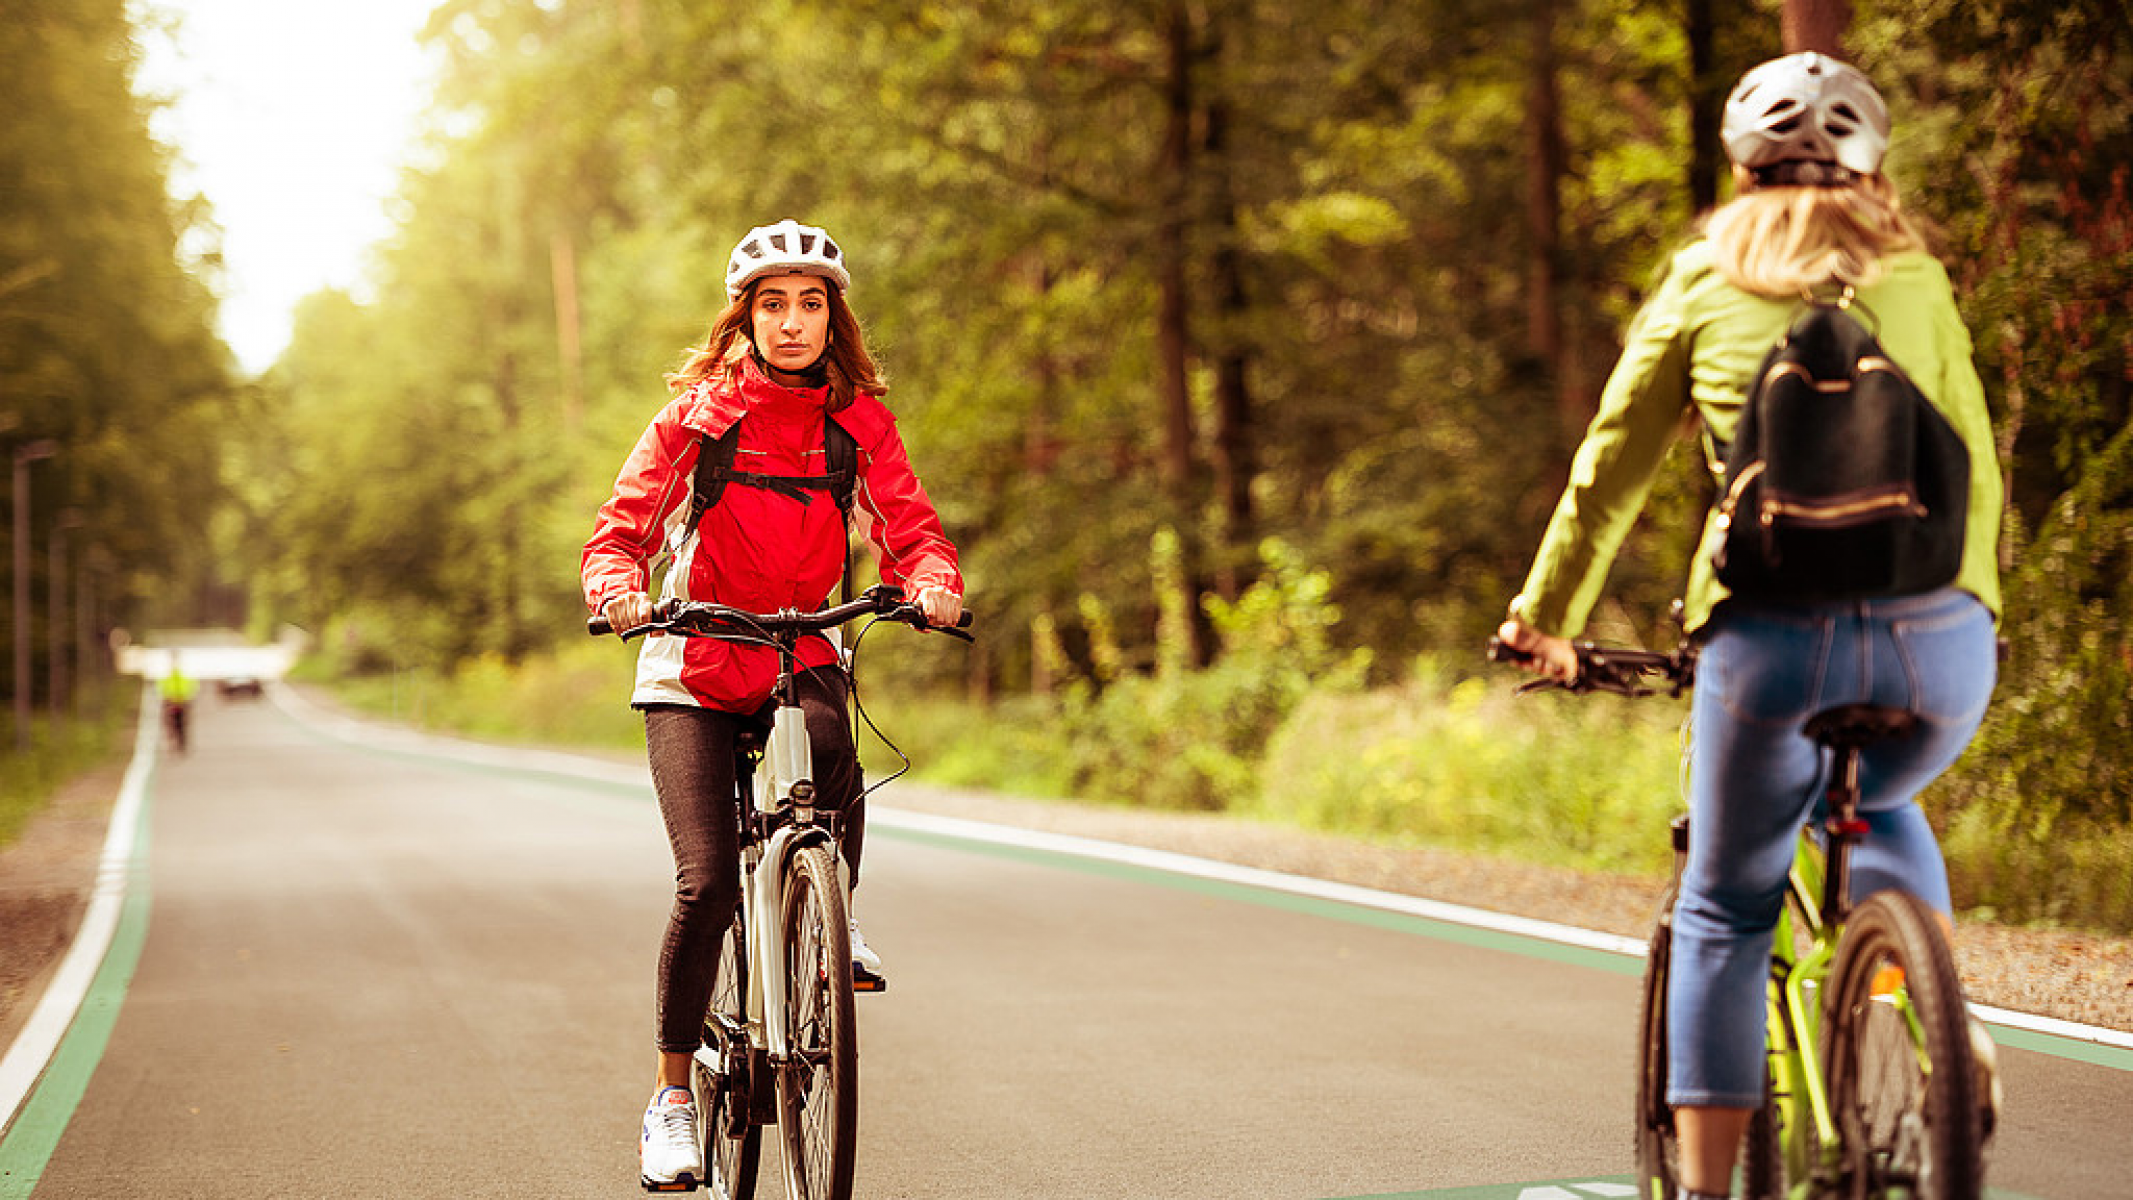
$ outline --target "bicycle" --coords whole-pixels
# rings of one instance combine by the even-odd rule
[[[1750,1200],[1907,1197],[1970,1200],[1983,1195],[1983,1148],[1995,1116],[1979,1089],[1966,1001],[1939,916],[1913,895],[1887,889],[1854,906],[1849,895],[1851,851],[1868,831],[1857,813],[1859,761],[1864,746],[1910,734],[1918,718],[1905,709],[1858,704],[1823,710],[1808,721],[1806,734],[1834,755],[1823,818],[1803,825],[1774,941],[1767,994],[1768,1063],[1765,1102],[1750,1120],[1739,1160],[1742,1194]],[[1674,1200],[1680,1159],[1671,1108],[1666,1101],[1668,1037],[1666,1002],[1674,908],[1688,846],[1688,817],[1671,822],[1674,868],[1648,949],[1642,992],[1635,1125],[1638,1191],[1649,1200]],[[1534,680],[1519,688],[1641,696],[1664,690],[1678,697],[1694,684],[1693,648],[1668,654],[1574,643],[1580,669],[1576,681]],[[1503,663],[1528,657],[1492,638],[1488,657]]]
[[[705,1183],[719,1200],[746,1200],[753,1195],[765,1125],[779,1129],[786,1194],[792,1200],[850,1200],[854,1178],[858,1108],[856,993],[863,986],[853,967],[847,930],[848,892],[838,861],[838,812],[816,809],[812,751],[802,711],[794,701],[795,650],[801,638],[872,616],[853,641],[853,654],[868,628],[885,620],[970,640],[968,612],[956,628],[930,627],[917,606],[903,602],[893,588],[875,587],[848,603],[815,612],[754,613],[703,602],[662,601],[649,623],[626,632],[626,639],[655,631],[768,646],[779,653],[779,671],[767,717],[760,725],[745,727],[736,740],[736,819],[739,826],[741,901],[721,942],[714,993],[692,1074],[707,1179],[684,1176],[669,1185],[645,1184],[649,1191],[693,1191]],[[593,617],[588,632],[610,633],[605,617]]]

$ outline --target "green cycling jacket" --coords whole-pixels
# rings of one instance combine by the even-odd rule
[[[1582,632],[1623,539],[1631,527],[1673,440],[1693,426],[1685,417],[1692,411],[1721,443],[1731,443],[1752,375],[1801,308],[1798,300],[1761,298],[1726,281],[1714,267],[1711,244],[1699,239],[1677,252],[1662,283],[1632,323],[1621,358],[1605,386],[1599,409],[1573,459],[1570,477],[1511,613],[1546,633],[1575,638]],[[1963,563],[1955,585],[1975,594],[1998,617],[2000,599],[1996,551],[2004,491],[1986,400],[1972,360],[1972,345],[1943,266],[1930,255],[1914,251],[1884,259],[1880,282],[1857,290],[1857,304],[1885,350],[1950,422],[1970,450],[1971,486]],[[1687,630],[1699,630],[1727,594],[1712,565],[1719,538],[1714,513],[1708,514],[1684,595]]]

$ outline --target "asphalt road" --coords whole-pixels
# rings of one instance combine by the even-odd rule
[[[651,969],[668,897],[669,860],[654,806],[642,785],[547,776],[532,755],[474,766],[403,749],[361,748],[264,703],[208,705],[191,754],[158,767],[135,892],[139,956],[103,1046],[60,1056],[50,1076],[83,1075],[33,1194],[39,1200],[103,1197],[636,1196],[636,1125],[650,1086]],[[861,1196],[1325,1200],[1401,1196],[1570,1200],[1620,1195],[1631,1165],[1627,1132],[1637,965],[1632,961],[1039,849],[1007,848],[897,827],[884,816],[873,839],[858,908],[894,982],[888,994],[862,998]],[[2133,1196],[2133,1069],[2012,1047],[2003,1052],[2011,1111],[1993,1157],[1996,1190],[2048,1200]]]

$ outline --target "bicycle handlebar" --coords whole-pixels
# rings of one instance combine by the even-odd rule
[[[1631,648],[1603,646],[1589,641],[1571,643],[1579,665],[1578,677],[1568,682],[1551,678],[1528,681],[1517,689],[1522,692],[1554,688],[1580,694],[1603,692],[1633,697],[1652,694],[1660,689],[1645,685],[1646,678],[1664,679],[1668,693],[1677,697],[1693,685],[1695,653],[1687,647],[1668,654]],[[1533,661],[1534,655],[1515,649],[1494,636],[1488,642],[1487,656],[1490,661],[1521,664]]]
[[[804,634],[836,628],[858,617],[872,615],[927,631],[945,633],[969,642],[975,639],[964,631],[973,624],[973,614],[965,609],[954,627],[931,625],[918,605],[903,600],[896,589],[878,585],[851,602],[816,611],[783,610],[773,614],[756,613],[710,602],[663,600],[655,605],[651,620],[620,635],[626,640],[654,632],[693,636]],[[587,618],[587,633],[597,637],[614,631],[604,613]]]

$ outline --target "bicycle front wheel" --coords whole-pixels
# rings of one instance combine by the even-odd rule
[[[1981,1129],[1965,1005],[1952,956],[1933,910],[1911,895],[1886,890],[1869,898],[1851,914],[1839,944],[1824,1031],[1824,1061],[1831,1103],[1841,1141],[1839,1195],[1856,1198],[1915,1197],[1925,1200],[1975,1200],[1983,1193]]]
[[[751,1079],[752,1054],[746,1038],[747,961],[744,924],[738,910],[720,941],[712,1000],[705,1033],[705,1045],[717,1052],[718,1065],[714,1068],[700,1055],[693,1069],[708,1187],[715,1200],[750,1200],[753,1194],[761,1146],[761,1129],[750,1121],[752,1088],[769,1086],[766,1080]]]
[[[797,851],[786,887],[781,924],[785,953],[789,1060],[777,1067],[778,1118],[790,1200],[850,1200],[854,1176],[858,1111],[856,1018],[846,910],[833,851],[816,845]]]

